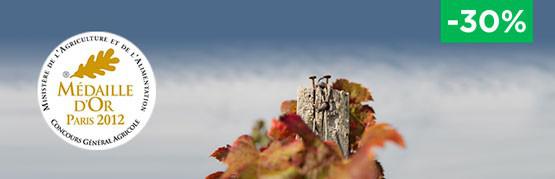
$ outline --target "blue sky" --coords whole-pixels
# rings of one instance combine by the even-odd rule
[[[5,1],[0,4],[0,97],[4,102],[0,104],[0,142],[0,178],[201,178],[214,171],[224,169],[223,165],[207,156],[216,148],[232,142],[235,137],[248,132],[255,119],[269,119],[278,115],[279,101],[295,98],[298,87],[308,85],[307,76],[324,73],[351,79],[370,87],[376,100],[371,104],[376,110],[379,121],[391,123],[405,136],[409,148],[403,151],[390,146],[379,153],[388,178],[454,178],[498,178],[513,179],[530,178],[543,179],[554,178],[555,150],[554,139],[555,63],[554,59],[555,29],[551,14],[555,1],[540,0],[535,2],[535,44],[439,44],[439,1],[392,1],[278,1],[272,2],[244,1],[162,1],[153,3],[108,1],[81,2],[69,1]],[[108,31],[124,36],[140,47],[152,64],[157,80],[158,92],[156,106],[149,124],[131,142],[113,150],[98,152],[85,151],[66,144],[50,131],[41,116],[36,99],[36,83],[40,67],[51,50],[66,38],[81,32],[95,30]]]
[[[120,34],[133,40],[140,44],[159,45],[170,43],[193,43],[211,41],[306,41],[330,41],[382,43],[393,45],[407,42],[431,45],[439,45],[439,0],[415,1],[404,0],[376,1],[351,1],[345,2],[327,1],[295,1],[291,0],[263,2],[251,0],[229,1],[196,1],[157,1],[153,3],[148,2],[110,1],[92,1],[88,2],[70,1],[4,1],[0,9],[0,21],[2,25],[0,36],[3,42],[21,41],[25,42],[48,41],[58,41],[79,32],[95,30],[104,30]],[[535,46],[551,45],[554,41],[555,37],[551,32],[555,31],[550,8],[555,6],[554,1],[540,0],[535,2]]]

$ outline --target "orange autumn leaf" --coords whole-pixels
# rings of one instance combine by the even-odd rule
[[[292,159],[295,155],[300,155],[300,152],[305,149],[301,140],[297,140],[287,143],[275,142],[271,143],[268,148],[261,152],[260,157],[260,161],[259,165],[266,171],[278,171],[285,170],[293,166]]]
[[[384,175],[380,164],[376,160],[366,157],[357,157],[359,153],[352,158],[348,160],[341,162],[333,164],[330,168],[329,175],[327,178],[333,179],[337,178],[344,179],[383,179]]]
[[[375,159],[374,153],[371,149],[378,147],[383,147],[386,142],[392,142],[404,148],[405,144],[400,134],[388,124],[382,123],[371,126],[368,126],[365,130],[359,144],[360,148],[352,157],[345,161],[333,165],[330,170],[330,174],[329,178],[356,179],[379,179],[383,178],[383,170],[380,164]]]
[[[365,87],[358,83],[352,82],[351,82],[345,79],[338,79],[333,83],[332,88],[345,91],[349,93],[349,102],[353,104],[360,103],[373,100],[373,98],[369,90]]]
[[[373,155],[371,150],[376,147],[383,147],[387,141],[392,142],[398,145],[403,148],[405,148],[405,144],[403,139],[401,135],[392,127],[386,123],[380,123],[372,126],[368,126],[365,130],[360,141],[359,142],[360,150],[362,150],[358,152],[364,152],[369,155]]]
[[[290,113],[295,114],[296,112],[297,105],[297,101],[295,100],[286,100],[281,103],[281,113],[284,114],[288,114]]]
[[[252,137],[247,135],[243,135],[238,138],[231,146],[228,153],[223,162],[227,164],[228,168],[221,177],[225,179],[228,178],[255,178],[257,173],[257,164],[259,153],[253,141]]]

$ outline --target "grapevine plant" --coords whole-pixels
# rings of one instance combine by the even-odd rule
[[[350,126],[350,133],[349,137],[351,149],[348,156],[344,157],[337,144],[331,141],[323,141],[315,134],[309,128],[296,113],[296,100],[289,100],[282,102],[281,107],[282,116],[271,120],[271,126],[269,130],[265,129],[263,121],[258,121],[253,128],[251,134],[238,137],[233,143],[216,149],[211,156],[227,165],[227,171],[219,171],[208,175],[206,179],[229,178],[307,178],[352,179],[383,179],[383,170],[372,149],[384,146],[385,142],[392,142],[404,148],[405,144],[400,134],[387,123],[376,123],[375,113],[372,107],[365,103],[373,100],[372,95],[367,88],[358,83],[351,82],[345,79],[338,79],[332,84],[332,88],[349,92]]]

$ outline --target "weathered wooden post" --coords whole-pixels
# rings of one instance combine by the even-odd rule
[[[329,81],[330,75],[327,75],[320,78],[316,81],[315,75],[308,78],[312,80],[312,86],[299,89],[297,97],[297,112],[308,126],[323,140],[330,140],[336,142],[341,150],[344,156],[348,156],[349,150],[349,95],[347,92],[334,89],[331,88]]]

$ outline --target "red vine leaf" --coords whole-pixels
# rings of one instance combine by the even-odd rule
[[[371,126],[375,124],[375,119],[376,121],[374,109],[368,105],[364,105],[359,109],[359,113],[360,121],[365,126]]]
[[[284,123],[276,119],[273,119],[271,122],[271,127],[269,131],[268,132],[268,136],[273,140],[281,140],[290,137],[292,137],[296,134],[292,132],[291,132]]]
[[[221,176],[225,173],[221,171],[217,171],[219,172],[215,172],[205,177],[207,179],[217,179],[221,178]]]
[[[215,158],[220,161],[223,161],[229,152],[229,148],[232,146],[229,145],[227,145],[223,147],[220,147],[213,152],[210,156]]]
[[[309,144],[310,145],[308,146],[315,145],[315,143],[322,143],[319,139],[304,122],[299,115],[293,114],[285,114],[280,117],[280,121],[286,125],[288,129],[297,134],[304,140],[304,142]]]

